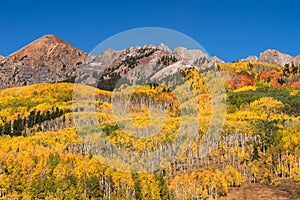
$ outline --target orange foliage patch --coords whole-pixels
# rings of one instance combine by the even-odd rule
[[[295,82],[291,84],[290,85],[290,86],[298,88],[300,87],[300,82]]]
[[[255,81],[253,77],[254,76],[252,76],[247,73],[239,73],[233,80],[229,80],[229,83],[233,89],[236,89],[241,88],[247,86],[253,86],[255,85]]]
[[[272,83],[271,81],[271,86],[278,88],[282,87],[283,86],[279,83],[278,83],[277,79],[273,79]]]
[[[275,79],[277,80],[279,78],[279,74],[277,72],[271,71],[269,72],[262,72],[260,75],[260,80],[264,80],[266,82],[270,82]]]

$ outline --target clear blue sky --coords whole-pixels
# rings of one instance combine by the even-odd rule
[[[201,44],[210,55],[216,55],[225,60],[230,61],[251,55],[256,55],[269,48],[277,49],[292,55],[300,55],[300,3],[296,0],[277,1],[265,0],[193,0],[189,1],[177,0],[126,1],[126,0],[119,1],[113,0],[99,1],[63,1],[53,0],[49,1],[37,0],[16,1],[12,0],[1,0],[0,5],[0,18],[1,22],[0,39],[0,55],[6,56],[35,39],[46,34],[54,34],[83,50],[89,52],[100,42],[117,33],[139,27],[163,27],[179,31],[191,37]]]

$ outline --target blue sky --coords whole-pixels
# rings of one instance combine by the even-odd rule
[[[139,27],[162,27],[172,29],[188,35],[202,45],[210,55],[216,55],[227,61],[231,61],[251,55],[256,55],[269,48],[275,49],[294,55],[300,54],[300,3],[296,0],[277,1],[257,0],[195,0],[187,1],[181,0],[123,1],[110,0],[104,1],[97,0],[73,1],[61,1],[56,0],[46,1],[26,0],[28,1],[2,0],[0,6],[1,29],[0,34],[0,55],[8,55],[37,38],[47,34],[54,34],[83,50],[89,52],[100,42],[120,32]]]

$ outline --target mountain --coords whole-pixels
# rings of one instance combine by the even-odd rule
[[[177,62],[175,66],[182,65],[182,67],[205,67],[224,62],[215,57],[211,58],[206,53],[199,50],[189,50],[183,47],[178,47],[172,52],[166,45],[162,44],[158,46],[149,45],[133,47],[117,51],[109,49],[96,56],[91,55],[76,48],[59,38],[53,35],[45,35],[21,49],[5,58],[0,58],[0,89],[46,82],[52,83],[57,82],[74,82],[76,77],[77,82],[83,83],[95,86],[102,89],[112,90],[115,84],[120,78],[124,77],[124,81],[137,83],[143,80],[149,79],[165,67],[164,74],[168,75],[168,69],[173,67],[167,67]]]
[[[39,39],[0,61],[1,82],[12,88],[0,90],[0,196],[5,199],[128,199],[295,199],[300,196],[300,123],[300,66],[280,66],[267,64],[275,62],[281,65],[299,58],[272,51],[262,53],[261,57],[248,57],[253,62],[261,61],[266,63],[253,63],[243,62],[225,63],[217,57],[209,57],[206,52],[178,47],[173,51],[164,44],[139,46],[121,50],[109,49],[97,55],[91,55],[79,50],[53,35],[48,35]],[[152,83],[137,87],[124,87],[124,90],[111,92],[84,85],[75,85],[69,82],[78,81],[111,91],[117,82],[140,83],[144,80],[149,81],[162,80],[166,87]],[[190,83],[181,85],[180,77],[185,77],[184,83]],[[52,82],[48,83],[30,85],[38,82]],[[22,84],[28,86],[16,87]]]
[[[259,60],[260,62],[264,62],[272,64],[276,64],[282,66],[283,66],[286,64],[292,64],[299,65],[300,63],[300,56],[296,57],[293,57],[287,54],[285,54],[277,50],[270,50],[270,49],[260,54]]]
[[[172,52],[168,47],[161,43],[159,46],[149,45],[133,47],[118,51],[112,50],[110,49],[103,52],[91,61],[81,69],[78,77],[77,78],[77,82],[90,84],[101,89],[110,90],[114,88],[116,83],[120,80],[123,82],[132,83],[145,83],[144,81],[159,77],[160,79],[175,73],[180,69],[193,67],[198,68],[205,67],[209,67],[217,63],[224,62],[215,57],[210,58],[207,54],[199,50],[189,50],[183,47],[178,47]]]
[[[70,81],[75,78],[76,68],[82,64],[87,54],[57,37],[53,35],[45,35],[12,54],[1,60],[0,65],[0,82],[1,88],[14,87],[24,85],[28,85],[45,82],[55,82]]]
[[[0,89],[25,85],[30,85],[38,83],[75,82],[91,85],[106,90],[113,90],[117,82],[120,81],[127,83],[141,83],[146,80],[163,79],[177,72],[182,69],[191,68],[201,69],[210,67],[225,62],[215,56],[211,57],[206,53],[200,50],[191,50],[184,47],[176,47],[173,52],[168,46],[161,44],[158,46],[150,45],[138,46],[120,50],[107,49],[98,55],[92,55],[76,48],[59,38],[53,35],[45,35],[16,52],[6,57],[0,57]],[[277,50],[267,50],[261,53],[259,57],[253,55],[239,61],[244,62],[258,62],[281,65],[290,64],[300,65],[300,55],[295,57],[282,53]]]
[[[255,56],[250,56],[245,59],[243,59],[240,61],[247,62],[261,62],[265,63],[274,64],[281,66],[283,66],[287,64],[292,65],[292,64],[296,65],[300,65],[300,55],[294,57],[276,50],[269,49],[261,53],[259,57]]]

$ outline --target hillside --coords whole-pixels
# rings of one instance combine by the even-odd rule
[[[264,60],[258,59],[226,63],[215,57],[211,57],[199,50],[189,50],[183,47],[179,47],[172,51],[163,44],[159,46],[148,45],[141,47],[134,47],[118,51],[110,49],[92,57],[52,35],[47,35],[0,61],[1,81],[7,83],[0,93],[0,197],[5,199],[181,199],[296,199],[300,197],[299,185],[300,179],[300,66],[288,57],[283,59],[268,54]],[[19,78],[26,71],[34,74],[23,85]],[[54,73],[46,74],[50,79],[35,75],[36,71],[44,74],[43,67]],[[62,63],[66,63],[66,69],[60,79],[53,79],[63,67]],[[122,79],[123,86],[115,85]],[[9,69],[17,69],[11,75]]]
[[[31,196],[42,199],[57,192],[60,198],[76,195],[80,198],[84,198],[84,192],[91,197],[116,198],[133,198],[135,192],[140,190],[143,198],[150,194],[154,196],[159,194],[159,190],[167,190],[166,196],[172,195],[176,199],[190,199],[191,195],[219,198],[226,195],[228,188],[251,183],[258,183],[270,185],[279,184],[283,180],[290,180],[289,186],[293,186],[293,181],[299,181],[299,153],[297,149],[299,145],[299,125],[295,125],[299,120],[297,111],[300,106],[294,103],[294,99],[299,99],[298,89],[293,87],[275,88],[265,81],[264,85],[245,86],[237,90],[228,91],[227,98],[227,115],[221,139],[210,143],[209,154],[205,156],[199,154],[205,140],[205,134],[193,142],[190,149],[181,157],[163,170],[155,173],[135,175],[124,173],[104,166],[91,157],[97,158],[97,151],[88,148],[89,140],[83,143],[76,133],[74,128],[71,102],[73,85],[68,83],[50,84],[41,84],[9,89],[1,91],[1,116],[11,116],[2,122],[11,121],[11,132],[5,132],[5,123],[2,132],[1,144],[2,158],[2,176],[1,189],[6,197],[20,195],[24,197]],[[106,134],[107,140],[111,141],[116,147],[126,145],[127,151],[151,151],[156,143],[162,143],[172,140],[169,130],[176,129],[176,120],[181,118],[176,114],[169,118],[165,131],[157,137],[136,141],[116,126],[110,104],[110,92],[97,90],[97,118]],[[140,105],[141,98],[145,91],[149,95],[157,96],[159,91],[171,95],[162,89],[146,86],[135,91],[137,100],[134,105]],[[134,121],[142,126],[147,120],[147,112],[137,109],[132,114]],[[93,128],[94,124],[87,111],[77,108],[78,115],[83,115],[85,126]],[[202,123],[212,115],[209,111],[209,102],[201,95],[200,107],[208,111],[203,117]],[[85,188],[81,186],[85,171],[80,166],[90,165],[85,169],[101,171],[90,171],[88,176],[83,180],[89,185]],[[203,189],[191,190],[191,185],[196,184],[197,180],[201,180]],[[14,126],[20,118],[26,128],[19,131],[18,126]],[[60,188],[61,184],[67,184],[64,192]],[[182,188],[185,193],[178,193],[178,187]],[[16,151],[20,152],[17,157],[12,157]],[[81,91],[88,91],[93,88],[87,87]],[[268,109],[273,110],[268,118]],[[32,161],[28,160],[27,156],[33,157]],[[137,188],[132,183],[141,185]],[[127,187],[128,192],[121,192]],[[201,134],[207,129],[203,127]],[[95,181],[103,179],[103,183]],[[112,190],[116,194],[108,194]],[[293,195],[287,191],[285,195]],[[76,162],[75,166],[67,167]],[[112,185],[105,189],[106,184]],[[66,173],[61,170],[69,169]],[[232,197],[231,189],[228,194]],[[220,185],[213,185],[225,181]],[[23,166],[17,171],[19,165]],[[149,187],[153,188],[150,193]],[[71,180],[76,182],[67,182]]]

